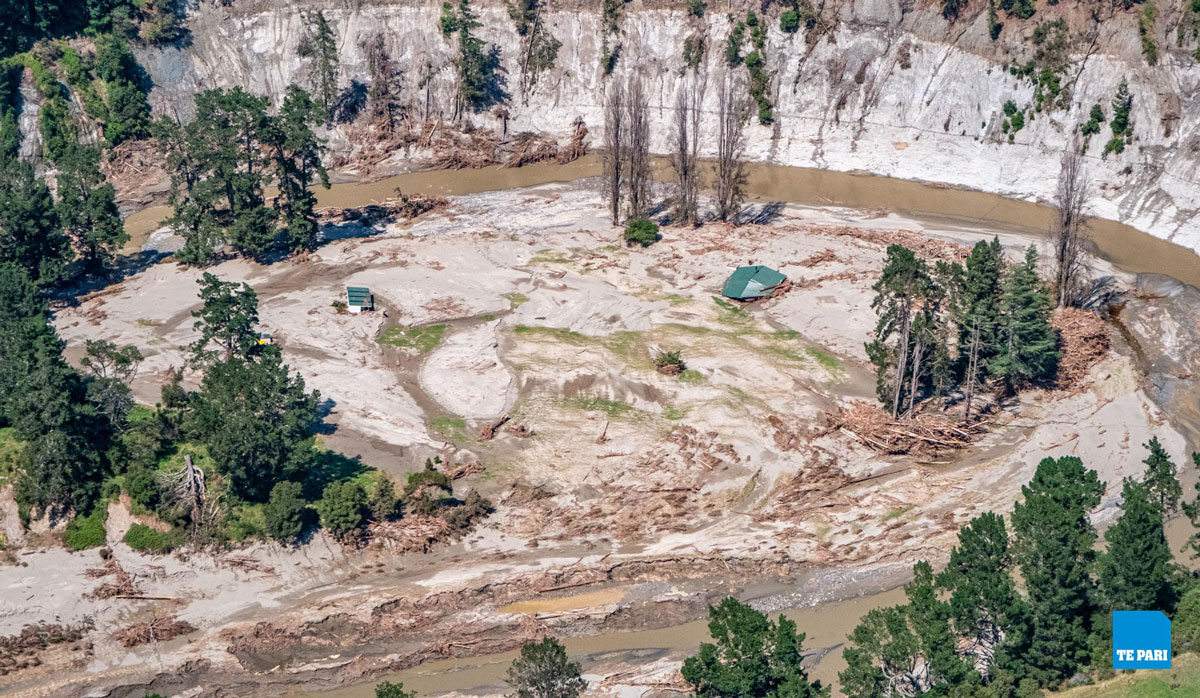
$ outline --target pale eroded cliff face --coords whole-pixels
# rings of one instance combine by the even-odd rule
[[[1099,157],[1109,133],[1107,122],[1093,139],[1086,159],[1097,191],[1091,211],[1200,250],[1200,193],[1196,187],[1200,109],[1194,94],[1200,68],[1187,47],[1177,49],[1173,28],[1179,8],[1161,8],[1159,64],[1151,68],[1141,54],[1135,15],[1119,13],[1097,25],[1080,8],[1045,8],[1028,21],[1009,19],[998,42],[989,39],[985,3],[973,3],[959,23],[947,24],[935,6],[919,9],[895,0],[850,0],[824,9],[834,26],[809,49],[804,33],[783,34],[772,11],[767,49],[776,119],[772,126],[748,126],[749,153],[753,159],[780,164],[854,170],[974,188],[1021,198],[1049,199],[1054,190],[1060,156],[1095,102],[1107,106],[1123,77],[1129,80],[1133,101],[1134,142],[1121,154]],[[189,115],[193,94],[208,87],[240,85],[260,94],[279,95],[293,82],[308,82],[297,48],[305,32],[304,12],[321,8],[337,30],[341,54],[341,81],[368,81],[363,42],[380,33],[405,73],[406,94],[417,111],[450,112],[454,87],[454,46],[439,33],[440,2],[356,3],[344,6],[314,1],[240,0],[227,7],[206,2],[190,9],[191,46],[143,52],[140,58],[155,82],[154,109]],[[607,81],[601,70],[602,39],[598,2],[550,5],[546,22],[561,45],[555,67],[543,75],[526,100],[517,91],[518,37],[503,5],[487,1],[478,8],[483,27],[478,34],[499,47],[511,94],[509,132],[529,130],[564,136],[580,116],[596,136],[603,128],[601,105]],[[712,2],[703,21],[688,17],[682,9],[638,2],[624,5],[619,38],[622,46],[615,76],[638,72],[645,80],[654,112],[653,149],[667,152],[670,106],[686,68],[682,56],[683,39],[704,25],[710,46],[701,73],[710,85],[704,102],[710,111],[715,103],[715,81],[725,68],[721,53],[729,26],[724,3]],[[1001,130],[1002,106],[1009,98],[1022,107],[1033,102],[1033,85],[1008,73],[1006,62],[1024,61],[1033,51],[1027,36],[1060,9],[1071,23],[1073,54],[1063,82],[1073,85],[1070,109],[1037,114],[1010,144]],[[489,113],[470,116],[475,125],[499,128],[497,117]],[[345,149],[345,137],[335,131],[330,146]],[[418,86],[431,67],[435,75],[427,90]]]

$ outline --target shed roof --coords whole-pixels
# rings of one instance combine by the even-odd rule
[[[368,287],[361,287],[347,286],[347,300],[349,305],[358,306],[369,306],[373,305],[373,300],[372,295]]]
[[[769,295],[772,289],[786,280],[786,276],[770,267],[759,265],[738,267],[727,279],[722,289],[722,295],[730,298],[739,299],[759,298]]]

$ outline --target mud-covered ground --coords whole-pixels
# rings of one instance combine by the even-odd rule
[[[85,641],[43,653],[41,665],[0,678],[0,690],[12,695],[137,695],[151,680],[157,691],[237,695],[336,685],[431,659],[500,652],[543,633],[576,636],[684,623],[702,615],[708,599],[770,583],[810,605],[895,586],[915,559],[945,560],[958,527],[979,512],[1007,510],[1044,455],[1078,454],[1110,484],[1141,469],[1141,444],[1156,434],[1176,454],[1185,442],[1143,390],[1138,355],[1114,332],[1115,350],[1070,391],[1032,391],[993,415],[989,433],[967,450],[919,457],[881,456],[844,432],[827,429],[828,415],[856,400],[873,400],[874,379],[862,349],[875,320],[869,301],[887,243],[918,245],[927,256],[953,257],[991,230],[925,223],[863,211],[767,206],[741,227],[663,228],[663,240],[648,248],[626,248],[586,182],[459,197],[445,211],[378,231],[329,229],[332,241],[307,258],[265,266],[230,260],[208,271],[254,287],[263,326],[328,407],[326,445],[400,477],[436,453],[453,465],[482,464],[455,486],[481,490],[497,511],[464,541],[422,555],[379,544],[347,551],[319,536],[298,550],[263,544],[233,553],[150,558],[118,542],[131,519],[119,503],[109,510],[114,554],[152,600],[89,600],[96,552],[70,553],[24,540],[9,498],[3,525],[20,564],[0,568],[4,596],[0,634],[41,622],[94,624]],[[199,271],[163,261],[56,314],[55,323],[76,358],[86,337],[137,344],[147,356],[133,389],[150,404],[191,338]],[[777,267],[795,283],[785,296],[739,308],[715,298],[732,267],[749,262]],[[130,650],[111,640],[112,630],[167,612],[199,628],[180,639]],[[342,316],[332,306],[347,285],[369,285],[378,305],[375,313]],[[652,357],[666,350],[680,350],[688,369],[678,377],[657,373]],[[1110,487],[1097,519],[1111,519],[1119,488]],[[494,439],[480,440],[480,429],[508,416]],[[1014,251],[1027,240],[1002,233]],[[1159,313],[1158,333],[1172,321],[1169,313]]]

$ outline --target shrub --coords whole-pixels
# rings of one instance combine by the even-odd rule
[[[1195,652],[1200,651],[1200,588],[1194,588],[1183,595],[1178,604],[1173,619],[1173,643],[1177,652]]]
[[[161,493],[154,471],[144,467],[132,467],[125,477],[126,490],[135,506],[134,513],[143,513],[155,511],[161,500]]]
[[[780,17],[780,30],[786,33],[795,33],[799,30],[800,22],[800,17],[798,12],[794,9],[788,9],[783,12]]]
[[[624,239],[627,245],[632,245],[636,244],[646,247],[655,242],[659,239],[659,228],[657,224],[650,220],[646,219],[631,219],[626,225],[624,232]]]
[[[332,302],[331,306],[339,316],[348,312],[348,304],[344,301],[336,300]]]
[[[317,506],[320,516],[322,525],[336,537],[346,539],[355,536],[366,523],[369,512],[366,493],[361,484],[354,481],[343,481],[329,484],[325,489],[321,499]]]
[[[452,507],[444,512],[442,517],[456,535],[461,535],[471,530],[479,519],[484,518],[493,511],[491,502],[474,491],[470,491],[461,505]]]
[[[687,7],[689,14],[696,17],[703,17],[706,9],[706,3],[702,0],[688,0]]]
[[[394,683],[385,681],[375,686],[375,698],[416,698],[416,691],[405,691],[402,683]]]
[[[70,550],[77,551],[102,546],[106,540],[105,524],[107,515],[107,507],[99,503],[88,516],[77,516],[68,524],[64,536],[64,543]]]
[[[290,542],[299,537],[308,522],[310,509],[302,496],[302,484],[285,480],[276,484],[272,489],[263,511],[266,534],[277,541]]]
[[[124,537],[124,542],[135,551],[159,554],[165,554],[170,552],[182,543],[180,535],[174,530],[163,532],[139,523],[134,523]]]
[[[687,368],[679,350],[673,350],[671,351],[657,353],[654,358],[654,362],[658,371],[666,375],[679,375]]]
[[[373,520],[381,522],[389,520],[396,515],[398,499],[393,482],[385,475],[380,474],[370,494],[368,503]]]

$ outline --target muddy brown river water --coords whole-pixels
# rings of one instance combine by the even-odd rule
[[[756,200],[894,211],[914,217],[963,223],[987,222],[989,226],[1026,234],[1045,234],[1055,217],[1052,208],[1033,202],[1009,199],[996,195],[871,175],[759,164],[751,166],[747,189]],[[590,156],[566,165],[546,164],[513,169],[492,167],[476,170],[413,172],[371,182],[336,183],[328,190],[317,190],[319,207],[356,207],[393,197],[398,188],[406,193],[452,196],[572,181],[601,174],[600,159]],[[1157,272],[1200,287],[1200,257],[1192,251],[1117,222],[1095,219],[1090,222],[1091,235],[1100,255],[1125,273]],[[829,684],[843,666],[839,645],[867,610],[903,602],[903,590],[896,589],[782,612],[808,634],[806,646],[810,651],[828,650],[815,659],[813,675]],[[633,658],[647,662],[661,656],[691,652],[708,636],[704,620],[665,628],[564,639],[568,652],[583,662],[585,670],[601,662]],[[382,679],[404,682],[406,688],[424,694],[479,690],[490,693],[504,692],[504,674],[516,652],[495,655],[430,662]],[[125,222],[136,250],[170,211],[160,205],[135,212]],[[509,612],[561,611],[607,603],[612,589],[554,601],[556,608],[512,607]],[[376,681],[327,691],[292,693],[307,698],[371,698]],[[1180,548],[1189,530],[1176,520],[1170,530],[1173,547]],[[669,173],[665,160],[656,160],[656,176],[664,180]]]

